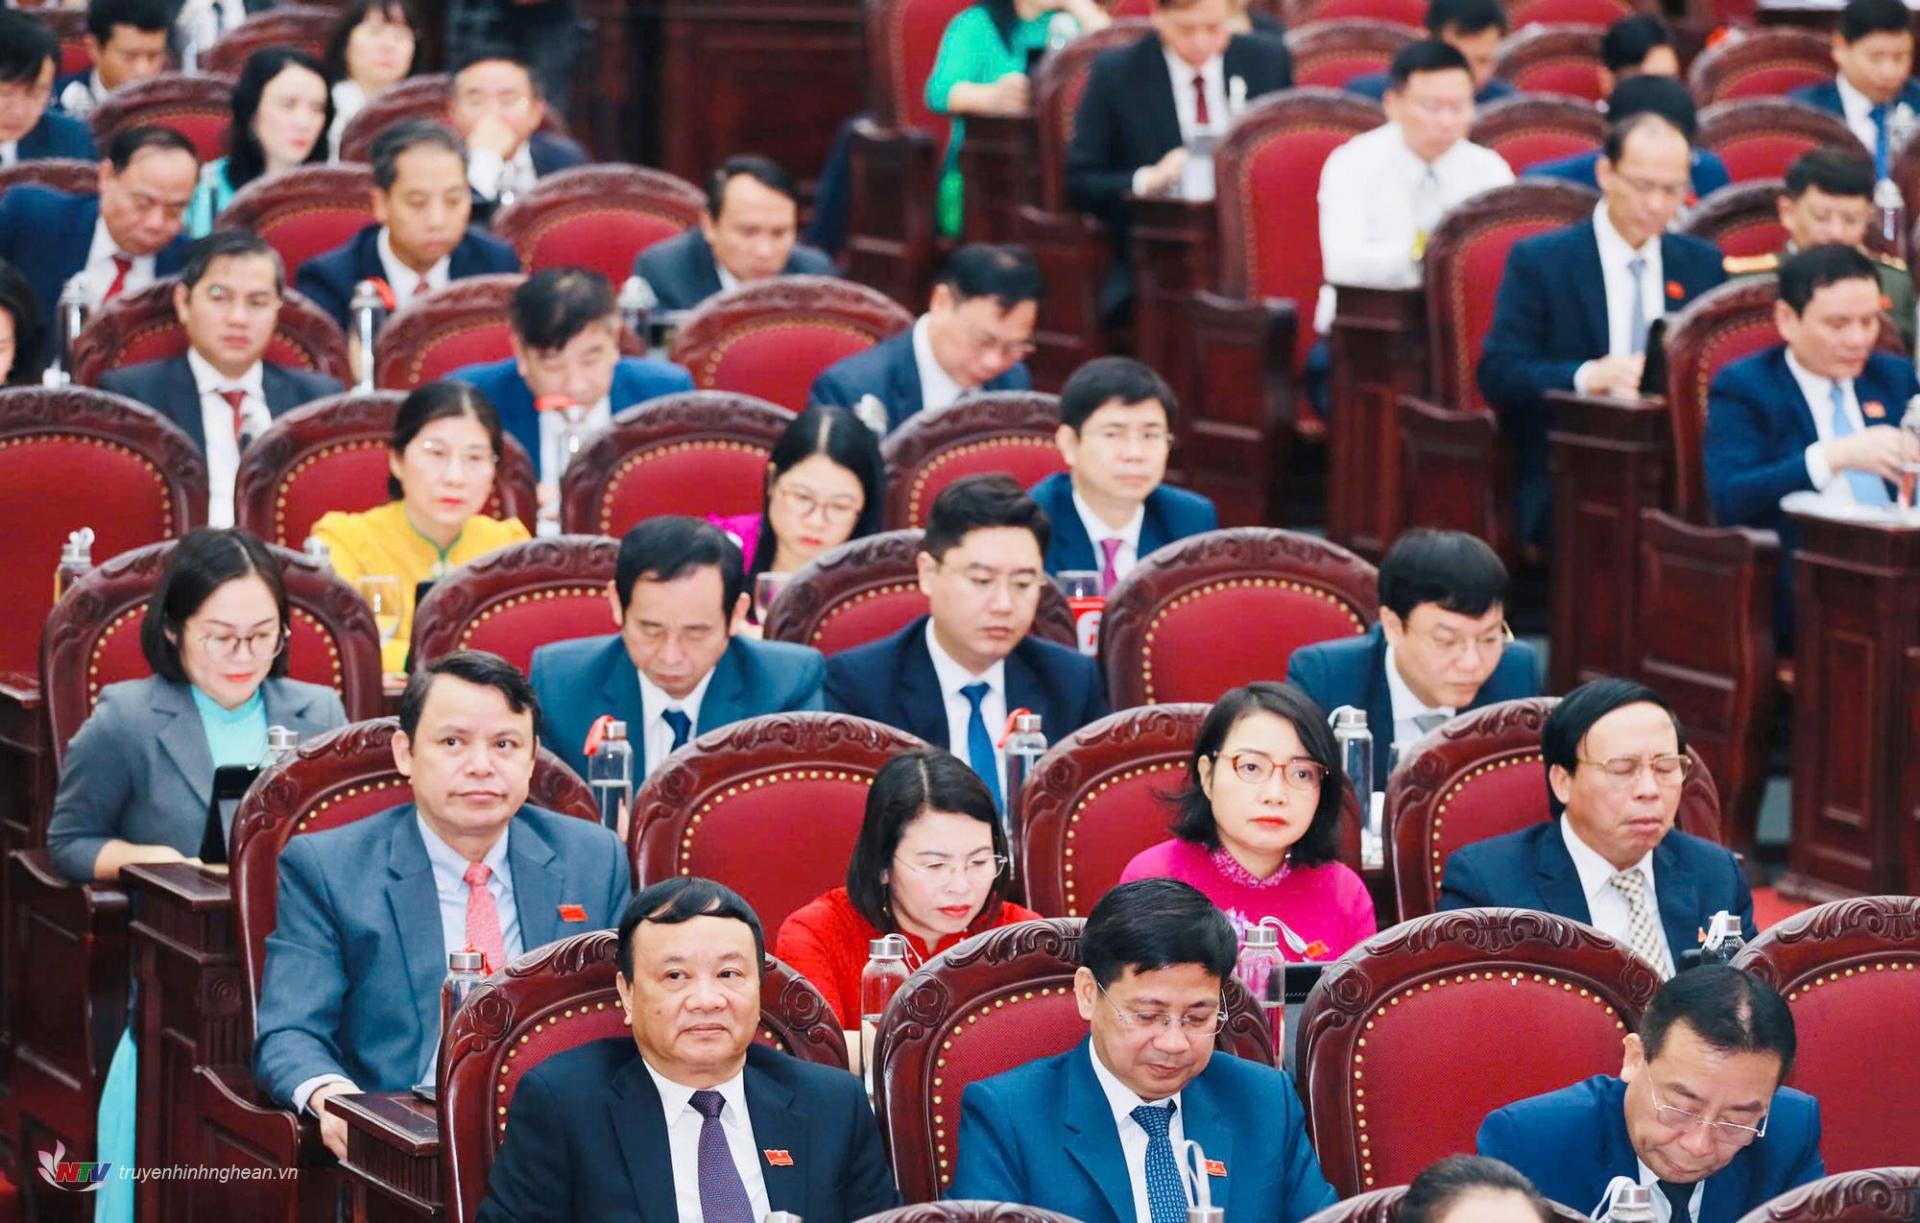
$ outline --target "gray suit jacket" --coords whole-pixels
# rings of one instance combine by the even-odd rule
[[[48,847],[55,870],[74,882],[92,882],[94,860],[109,839],[170,846],[189,856],[199,855],[215,771],[207,739],[188,685],[155,677],[107,685],[90,716],[69,745],[48,832]],[[262,686],[268,724],[288,727],[307,739],[347,723],[340,696],[330,688],[284,678],[267,680]]]

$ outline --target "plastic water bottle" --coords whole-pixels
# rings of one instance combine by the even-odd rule
[[[1897,184],[1890,178],[1883,178],[1875,186],[1873,197],[1876,223],[1888,251],[1903,258],[1906,253],[1906,211],[1904,198]]]
[[[84,271],[68,279],[62,287],[57,303],[57,342],[52,360],[43,374],[43,385],[57,388],[71,384],[72,348],[77,337],[84,328],[90,308],[91,302]]]
[[[907,980],[909,973],[905,958],[907,948],[904,938],[896,933],[870,940],[870,958],[861,975],[861,1020],[860,1033],[862,1069],[870,1101],[875,1098],[874,1052],[878,1023],[892,997]]]
[[[302,543],[302,553],[319,568],[329,571],[333,570],[330,545],[319,537],[310,535]]]
[[[299,732],[287,727],[275,725],[268,728],[267,737],[267,750],[262,762],[262,769],[271,768],[297,751],[300,743]]]
[[[1700,963],[1730,965],[1745,945],[1745,941],[1740,919],[1729,911],[1721,910],[1712,916],[1702,948]]]
[[[626,736],[626,723],[618,720],[610,720],[600,741],[588,758],[589,784],[598,802],[603,825],[616,832],[620,831],[623,815],[630,807],[632,796],[633,761],[631,745]]]
[[[1610,1195],[1608,1211],[1606,1217],[1610,1223],[1655,1223],[1656,1217],[1651,1187],[1630,1182],[1624,1177],[1617,1177]]]
[[[763,1223],[804,1223],[802,1216],[790,1212],[774,1210],[768,1213],[764,1218]]]
[[[1057,51],[1067,46],[1078,36],[1080,31],[1078,23],[1071,14],[1064,11],[1056,11],[1048,23],[1046,34],[1046,47],[1049,52]]]
[[[1334,710],[1329,719],[1340,751],[1343,769],[1357,796],[1366,796],[1362,803],[1362,860],[1365,867],[1380,867],[1385,860],[1382,828],[1383,798],[1372,793],[1373,766],[1373,739],[1367,724],[1366,711],[1346,704]]]
[[[1280,934],[1277,926],[1263,923],[1246,927],[1234,973],[1260,1007],[1273,1043],[1275,1067],[1282,1066],[1284,1059],[1285,1019],[1285,962],[1279,947]]]
[[[617,297],[617,306],[622,316],[624,325],[647,347],[651,349],[650,326],[650,314],[658,305],[657,295],[647,280],[637,275],[631,275],[623,281]]]
[[[93,567],[91,552],[96,537],[92,527],[82,527],[70,533],[62,548],[54,577],[54,599],[56,603],[73,583],[86,575]]]
[[[415,1090],[431,1097],[436,1086],[439,1054],[454,1017],[470,995],[485,983],[488,969],[501,966],[486,966],[482,952],[469,948],[448,953],[448,971],[441,988],[438,1030],[432,1045],[422,1051],[421,1073],[425,1081],[415,1086]]]
[[[372,392],[375,388],[373,355],[377,312],[384,308],[384,300],[377,285],[370,279],[363,279],[356,284],[349,305],[355,335],[359,349],[359,372],[355,386],[357,392]]]
[[[1022,709],[1015,711],[1012,717],[1012,729],[1006,739],[1006,767],[1007,779],[1005,801],[999,814],[1008,856],[1008,879],[1016,879],[1020,850],[1017,840],[1019,823],[1016,816],[1022,802],[1023,792],[1047,746],[1040,715]]]

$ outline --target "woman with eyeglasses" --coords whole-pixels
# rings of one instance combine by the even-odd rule
[[[1173,837],[1134,856],[1119,881],[1168,876],[1192,884],[1225,911],[1239,931],[1276,917],[1307,946],[1304,952],[1282,938],[1283,953],[1289,960],[1332,960],[1377,931],[1372,900],[1357,872],[1336,859],[1344,780],[1338,750],[1325,714],[1297,688],[1263,680],[1230,690],[1219,699],[1201,726],[1172,826]]]
[[[884,470],[878,442],[872,430],[843,408],[813,407],[794,418],[771,451],[761,514],[711,520],[738,540],[748,563],[749,588],[763,572],[788,576],[832,547],[881,531],[884,495]]]
[[[926,749],[900,753],[879,770],[867,798],[864,820],[849,863],[846,886],[828,892],[786,918],[777,936],[775,954],[819,988],[848,1030],[859,1027],[860,978],[869,956],[869,941],[890,933],[905,938],[909,970],[977,932],[1039,917],[1035,912],[1005,900],[1008,852],[987,787],[970,767],[943,750]]]
[[[329,545],[333,567],[342,578],[366,591],[368,578],[386,574],[397,579],[397,611],[389,614],[376,607],[377,619],[396,614],[390,638],[383,644],[383,666],[390,674],[405,670],[417,587],[502,547],[531,538],[518,518],[494,519],[481,512],[494,486],[495,474],[506,442],[496,409],[483,393],[465,382],[446,380],[423,385],[409,394],[398,411],[389,448],[389,504],[362,513],[328,512],[313,526],[313,536]]]

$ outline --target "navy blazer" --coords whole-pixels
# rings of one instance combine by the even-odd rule
[[[1387,787],[1389,750],[1395,738],[1391,691],[1385,671],[1387,646],[1383,629],[1377,623],[1363,636],[1339,639],[1296,650],[1290,657],[1286,680],[1307,693],[1326,713],[1346,704],[1364,710],[1374,742],[1372,789],[1381,792]],[[1542,695],[1539,659],[1530,644],[1514,640],[1505,645],[1498,665],[1461,715],[1494,702]]]
[[[89,125],[83,120],[65,113],[50,102],[40,119],[17,143],[17,157],[22,161],[61,158],[92,160],[97,158],[96,145]]]
[[[399,1091],[432,1076],[440,1018],[438,997],[448,966],[437,887],[412,803],[333,829],[292,838],[280,855],[275,929],[268,937],[257,1019],[255,1079],[276,1103],[288,1106],[298,1085],[320,1074],[342,1073],[364,1092]],[[511,823],[507,856],[522,944],[527,952],[571,934],[615,927],[631,893],[630,872],[624,848],[613,832],[597,824],[526,804]],[[563,921],[561,908],[578,905],[586,911],[584,921]]]
[[[626,722],[634,751],[636,783],[646,767],[644,739],[637,729],[645,722],[637,671],[620,635],[616,634],[553,642],[535,650],[529,673],[541,707],[541,740],[583,778],[588,775],[584,744],[590,725],[604,713]],[[693,732],[698,735],[759,715],[824,709],[822,689],[826,665],[819,651],[812,647],[735,635],[715,666]]]
[[[154,409],[184,430],[204,453],[206,446],[201,399],[188,359],[184,355],[112,370],[100,376],[99,389],[130,397]],[[327,375],[284,367],[263,361],[262,386],[270,415],[276,418],[301,405],[343,391],[340,381]]]
[[[521,443],[538,466],[542,456],[538,417],[532,393],[519,371],[516,359],[511,357],[499,361],[472,365],[453,372],[449,377],[471,383],[485,394],[498,411],[504,430]],[[660,396],[694,389],[691,375],[683,367],[661,359],[621,357],[616,364],[609,394],[611,412],[617,414],[629,407]],[[541,480],[558,480],[560,472],[538,472]]]
[[[350,304],[355,284],[364,279],[386,279],[386,271],[379,257],[377,243],[381,225],[366,226],[344,244],[307,260],[297,271],[295,287],[346,329],[351,330]],[[452,252],[449,273],[451,280],[492,273],[519,273],[522,269],[511,245],[472,225]]]
[[[1068,473],[1054,473],[1034,485],[1029,493],[1047,514],[1052,528],[1044,564],[1049,574],[1067,570],[1099,570],[1103,567],[1073,501],[1071,478]],[[1202,495],[1163,484],[1151,491],[1145,501],[1137,555],[1143,559],[1167,544],[1220,528],[1214,503]]]
[[[1788,96],[1791,100],[1809,104],[1845,119],[1845,111],[1838,88],[1837,80],[1831,79],[1822,83],[1802,87],[1791,92]],[[1910,77],[1903,85],[1894,105],[1905,104],[1916,113],[1920,115],[1920,82]],[[1896,157],[1900,149],[1894,147],[1890,152]],[[1871,156],[1875,150],[1869,145],[1866,152]]]
[[[714,254],[698,225],[673,237],[654,244],[636,256],[632,272],[650,284],[662,310],[689,310],[722,291]],[[781,275],[839,275],[831,258],[823,251],[795,242]]]
[[[1500,1159],[1526,1175],[1545,1197],[1577,1210],[1591,1212],[1602,1200],[1616,1175],[1639,1181],[1638,1157],[1629,1138],[1623,1109],[1627,1083],[1604,1074],[1497,1110],[1484,1119],[1475,1142],[1480,1155]],[[1826,1175],[1820,1151],[1821,1123],[1816,1099],[1792,1088],[1779,1087],[1771,1101],[1766,1134],[1738,1152],[1728,1165],[1705,1181],[1698,1223],[1733,1223],[1776,1196]]]
[[[1136,1218],[1132,1186],[1112,1110],[1093,1068],[1090,1039],[1070,1050],[967,1085],[962,1095],[955,1168],[947,1198],[1022,1202],[1089,1223],[1131,1223]],[[1294,1223],[1335,1204],[1337,1194],[1326,1181],[1306,1132],[1302,1105],[1291,1078],[1284,1071],[1215,1050],[1202,1072],[1181,1089],[1180,1108],[1185,1137],[1200,1144],[1207,1159],[1225,1165],[1225,1174],[1210,1177],[1211,1204],[1248,1223]]]
[[[1592,917],[1580,879],[1556,818],[1456,849],[1446,864],[1438,908],[1506,907],[1543,911],[1591,925]],[[1739,915],[1747,940],[1757,937],[1751,891],[1739,862],[1728,849],[1674,829],[1653,849],[1652,864],[1657,902],[1670,953],[1678,967],[1683,951],[1697,949],[1713,914],[1723,910]]]
[[[20,271],[39,298],[42,319],[53,319],[61,290],[67,281],[85,267],[100,212],[97,195],[73,195],[25,183],[0,194],[0,257]],[[189,240],[184,231],[154,257],[156,278],[179,272]]]
[[[837,654],[826,661],[825,701],[829,709],[872,719],[908,732],[937,747],[952,750],[945,704],[924,635],[930,616],[922,616],[892,635]],[[1102,675],[1095,660],[1068,647],[1027,635],[1005,659],[1006,704],[1009,711],[1023,707],[1041,716],[1043,730],[1050,745],[1110,712]]]
[[[658,1090],[632,1039],[624,1035],[587,1044],[543,1060],[522,1078],[512,1097],[504,1139],[490,1170],[487,1196],[478,1208],[479,1223],[567,1223],[588,1219],[613,1223],[673,1223],[680,1217],[666,1119]],[[861,1081],[843,1070],[816,1065],[754,1043],[747,1051],[742,1085],[770,1208],[811,1220],[854,1220],[897,1206],[899,1197]],[[775,1165],[772,1152],[784,1152],[788,1158]]]
[[[1521,178],[1546,178],[1569,182],[1598,192],[1597,165],[1601,151],[1593,150],[1534,164],[1521,172]],[[1730,175],[1723,160],[1711,150],[1694,149],[1692,156],[1692,189],[1696,198],[1702,199],[1731,182]]]
[[[1383,100],[1390,83],[1390,73],[1383,71],[1363,74],[1347,81],[1341,88],[1377,102]],[[1517,95],[1519,91],[1509,83],[1497,78],[1489,78],[1477,92],[1474,101],[1477,106],[1482,106]]]
[[[922,389],[910,328],[831,365],[817,376],[809,391],[809,404],[852,409],[864,395],[873,394],[886,408],[890,433],[924,408]],[[1023,361],[977,389],[981,391],[1024,391],[1032,388],[1031,374]]]

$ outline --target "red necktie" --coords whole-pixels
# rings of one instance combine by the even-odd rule
[[[115,269],[115,274],[102,299],[102,304],[112,301],[123,291],[127,277],[133,264],[132,257],[116,253],[110,257]]]
[[[462,877],[469,888],[466,918],[466,938],[470,947],[484,954],[488,974],[497,971],[505,965],[504,943],[496,902],[486,884],[492,871],[482,863],[470,863]]]
[[[243,435],[243,428],[245,415],[244,406],[246,391],[242,389],[233,389],[218,392],[231,408],[232,414],[233,433],[238,447]]]
[[[1210,126],[1210,116],[1204,74],[1196,73],[1193,78],[1193,84],[1195,95],[1195,120],[1196,126]]]

